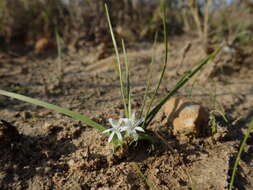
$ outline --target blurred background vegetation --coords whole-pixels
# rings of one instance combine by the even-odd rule
[[[114,28],[118,35],[124,38],[127,43],[145,41],[152,41],[155,33],[162,28],[162,23],[160,17],[160,0],[59,0],[0,0],[0,48],[3,49],[14,44],[22,44],[23,47],[35,47],[36,42],[43,38],[50,39],[54,44],[56,31],[60,35],[68,48],[78,48],[89,45],[95,46],[100,44],[109,42],[110,38],[104,8],[104,3],[108,4]],[[187,34],[203,40],[203,45],[205,46],[216,41],[228,41],[231,43],[249,43],[252,41],[253,25],[252,19],[253,11],[253,1],[249,0],[165,0],[168,11],[167,19],[169,29],[170,37]]]

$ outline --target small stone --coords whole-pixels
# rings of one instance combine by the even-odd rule
[[[167,120],[172,123],[173,127],[173,133],[174,135],[183,134],[194,134],[198,136],[203,135],[204,135],[205,131],[204,132],[204,127],[207,126],[208,118],[208,114],[204,108],[205,107],[202,107],[200,103],[194,102],[185,98],[171,98],[164,106],[164,112],[165,116],[169,119]]]
[[[68,161],[68,164],[70,168],[74,166],[75,165],[75,161],[72,159]]]
[[[42,167],[37,167],[34,169],[38,172],[42,170]],[[25,170],[25,167],[24,168]]]
[[[51,41],[47,38],[42,38],[38,40],[35,45],[35,49],[36,53],[41,53],[46,51],[53,47],[54,47],[54,45],[52,41]]]

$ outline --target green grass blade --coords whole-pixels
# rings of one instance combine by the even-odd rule
[[[124,41],[122,38],[122,46],[124,57],[125,69],[125,73],[126,89],[126,94],[125,92],[126,96],[127,107],[128,113],[128,118],[130,118],[131,114],[131,97],[130,84],[130,80],[129,67],[127,54]]]
[[[151,77],[152,79],[151,73],[152,75],[151,68],[154,62],[155,56],[155,49],[157,42],[157,38],[158,34],[156,31],[153,44],[153,51],[151,63],[149,65],[147,75],[146,82],[147,80],[146,85],[146,89],[144,94],[143,101],[141,109],[141,114],[140,114],[142,117],[144,109],[146,104],[147,98],[148,93],[150,88],[151,82]]]
[[[118,67],[118,72],[120,80],[121,94],[123,100],[124,108],[126,116],[128,115],[127,107],[127,103],[126,98],[124,91],[124,85],[122,75],[121,63],[119,53],[117,44],[114,33],[113,31],[111,22],[109,13],[107,5],[105,3],[105,9],[108,23],[109,27],[112,40],[116,56]]]
[[[146,126],[150,123],[157,113],[169,98],[171,98],[180,88],[184,86],[184,84],[200,70],[205,65],[216,56],[221,49],[221,47],[220,47],[205,59],[202,61],[197,65],[189,72],[184,75],[177,83],[175,87],[157,104],[150,112],[147,117],[147,119],[145,125]]]
[[[158,84],[155,90],[155,92],[153,98],[153,102],[154,100],[154,98],[155,97],[160,86],[164,76],[165,71],[167,66],[168,56],[168,35],[166,19],[167,17],[166,18],[167,13],[166,6],[164,0],[163,0],[161,4],[162,16],[163,25],[164,41],[165,53],[164,64],[159,80]],[[153,103],[152,101],[151,105],[152,107],[152,103]]]
[[[157,33],[158,35],[157,31],[155,34],[153,46],[153,50],[152,59],[148,67],[148,69],[146,81],[147,81],[146,83],[146,87],[144,95],[142,104],[141,109],[140,115],[142,118],[144,110],[146,103],[148,95],[149,90],[150,88],[152,75],[151,68],[154,62],[155,56],[155,49],[157,41]],[[144,118],[146,118],[148,111],[147,111]],[[143,124],[145,123],[144,121]]]
[[[251,131],[252,133],[253,127],[253,117],[248,127],[248,129],[244,137],[240,146],[239,151],[236,158],[235,164],[234,164],[231,178],[229,188],[229,190],[232,190],[233,188],[234,183],[237,170],[241,155],[243,151],[246,144],[248,138],[249,138]]]
[[[157,85],[153,95],[149,104],[148,107],[145,118],[144,122],[143,127],[147,126],[145,125],[144,125],[146,122],[147,117],[146,117],[148,113],[149,113],[154,101],[157,94],[159,88],[164,77],[165,71],[167,66],[168,58],[168,35],[166,19],[167,18],[166,16],[167,12],[166,7],[164,0],[162,1],[161,2],[161,9],[162,15],[163,27],[164,39],[165,55],[163,68],[160,76],[159,81]]]
[[[55,29],[55,33],[57,45],[58,59],[58,80],[60,81],[62,78],[63,72],[62,63],[63,51],[63,47],[62,47],[64,44],[64,42],[62,38],[59,34],[57,29]]]
[[[20,100],[26,102],[43,107],[48,109],[53,110],[57,112],[62,113],[69,116],[73,118],[81,121],[89,126],[93,127],[101,131],[105,130],[106,128],[103,126],[87,118],[87,117],[80,114],[64,108],[51,104],[32,98],[18,94],[2,90],[0,90],[0,94],[6,96]]]
[[[55,33],[56,38],[57,48],[58,58],[62,58],[62,51],[63,47],[62,49],[63,40],[59,34],[56,28]]]
[[[155,97],[157,94],[157,92],[161,84],[162,80],[164,76],[165,71],[167,66],[168,54],[168,34],[167,30],[166,15],[166,7],[164,3],[164,2],[163,0],[161,4],[162,16],[163,26],[164,38],[165,54],[164,65],[160,76],[159,81],[155,90],[153,97],[151,101],[150,106],[151,107],[155,98]],[[150,111],[149,109],[148,112]]]

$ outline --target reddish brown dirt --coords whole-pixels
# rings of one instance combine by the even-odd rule
[[[219,125],[218,132],[212,137],[185,139],[176,139],[171,132],[171,128],[163,121],[155,121],[149,129],[157,135],[160,142],[153,150],[146,144],[141,144],[126,151],[112,155],[111,148],[107,143],[107,138],[95,130],[81,123],[70,118],[45,109],[15,100],[0,96],[0,119],[7,121],[19,131],[19,136],[15,130],[4,132],[5,126],[0,127],[0,189],[92,189],[200,189],[227,189],[229,182],[232,168],[239,145],[250,119],[253,115],[253,66],[252,47],[242,48],[247,55],[240,64],[236,59],[222,64],[223,59],[226,55],[221,54],[217,65],[205,68],[213,73],[208,78],[206,74],[201,74],[191,80],[177,95],[187,97],[200,102],[211,111],[223,106],[228,119],[227,123],[219,116],[215,117]],[[122,116],[123,108],[120,97],[119,83],[113,69],[113,56],[99,61],[95,59],[102,53],[95,48],[88,48],[73,54],[66,54],[61,61],[62,73],[58,69],[59,64],[56,57],[43,55],[9,56],[0,58],[0,88],[43,100],[82,113],[107,126],[109,117],[116,119]],[[160,97],[175,85],[181,74],[187,71],[200,60],[205,57],[197,41],[192,40],[192,47],[188,53],[183,65],[181,56],[188,39],[173,39],[170,45],[169,59],[165,77],[159,92]],[[143,44],[129,48],[129,56],[134,110],[139,110],[145,88],[147,65],[151,62],[152,44]],[[241,161],[236,180],[236,189],[253,189],[252,136],[247,145]],[[152,79],[153,87],[159,77],[163,58],[163,45],[157,45]],[[135,167],[139,168],[148,181],[148,184],[141,176]]]

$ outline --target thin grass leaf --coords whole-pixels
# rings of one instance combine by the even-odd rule
[[[62,46],[64,43],[63,39],[61,37],[58,32],[57,28],[56,27],[55,32],[56,40],[57,44],[58,60],[57,59],[58,63],[58,75],[59,83],[61,79],[63,74],[62,61],[62,57],[63,55],[62,50],[63,50]]]
[[[161,4],[162,15],[163,27],[164,41],[165,53],[164,64],[160,77],[159,81],[157,86],[153,97],[153,102],[154,100],[154,98],[157,94],[157,92],[160,86],[164,76],[165,71],[167,66],[168,56],[168,37],[167,24],[166,19],[167,11],[166,6],[164,0],[163,0]],[[152,107],[152,104],[151,105]]]
[[[93,127],[101,131],[105,130],[106,128],[103,126],[87,118],[87,117],[80,114],[64,108],[62,107],[51,104],[32,98],[18,94],[2,90],[0,90],[0,94],[6,96],[20,100],[26,102],[43,107],[48,109],[53,110],[57,112],[62,113],[69,116],[73,118],[81,121],[89,126]]]
[[[167,66],[168,58],[168,35],[166,19],[167,10],[166,9],[165,0],[161,1],[161,9],[162,15],[163,27],[164,39],[165,55],[163,69],[162,69],[158,84],[157,85],[154,93],[148,106],[148,107],[145,118],[143,126],[144,127],[148,125],[145,125],[147,118],[148,113],[149,113],[154,101],[157,94],[159,88],[164,77],[164,74]]]
[[[158,33],[156,32],[154,40],[153,49],[152,59],[150,64],[148,68],[147,79],[146,79],[147,81],[146,88],[144,96],[142,105],[141,110],[140,116],[142,117],[143,113],[146,103],[148,95],[149,90],[151,85],[151,81],[152,75],[151,68],[154,62],[155,56],[155,45],[156,47]],[[150,103],[151,104],[149,104],[146,112],[144,117],[144,121],[141,126],[143,129],[145,126],[145,125],[148,112],[149,113],[152,103],[152,97]],[[154,95],[153,96],[154,98]]]
[[[124,57],[125,69],[125,73],[126,89],[126,94],[125,92],[126,96],[127,107],[128,113],[128,118],[132,117],[131,116],[131,97],[130,84],[130,80],[129,67],[127,54],[123,38],[122,41],[122,46]]]
[[[112,40],[116,56],[118,67],[118,72],[120,80],[121,94],[123,100],[124,108],[126,116],[128,115],[127,106],[126,95],[125,97],[124,90],[124,85],[122,77],[122,73],[121,64],[118,48],[114,33],[112,27],[109,13],[107,5],[105,3],[105,9],[108,23],[109,27]]]
[[[205,65],[211,60],[218,54],[222,47],[220,47],[217,49],[205,59],[202,61],[197,65],[189,72],[184,75],[177,83],[173,89],[155,106],[150,112],[147,117],[146,124],[145,122],[145,127],[150,123],[157,113],[169,98],[170,98],[181,88],[187,83],[189,79],[193,77],[197,72],[201,70],[201,68]]]
[[[216,88],[214,89],[216,90],[210,91],[209,92],[211,98],[212,98],[211,102],[212,101],[214,105],[214,112],[215,112],[221,115],[224,121],[227,123],[229,122],[227,117],[226,116],[225,111],[223,107],[217,99]],[[218,109],[217,107],[218,105]]]
[[[229,190],[232,190],[233,189],[234,181],[235,183],[235,178],[236,174],[240,159],[242,153],[245,147],[248,137],[249,138],[251,131],[252,133],[253,127],[253,117],[249,125],[246,133],[244,137],[240,146],[239,151],[236,158],[235,164],[234,164],[231,178],[229,186]]]
[[[151,85],[151,81],[152,75],[151,68],[154,62],[155,56],[155,48],[156,46],[158,33],[156,31],[153,44],[153,52],[151,61],[148,68],[146,80],[147,81],[146,83],[146,87],[144,95],[142,104],[140,114],[141,118],[143,114],[143,113],[146,103],[148,95],[149,90]],[[146,118],[146,114],[145,117],[143,118]]]
[[[56,38],[57,48],[58,58],[62,58],[62,48],[63,40],[59,34],[57,29],[56,28],[55,33]]]

